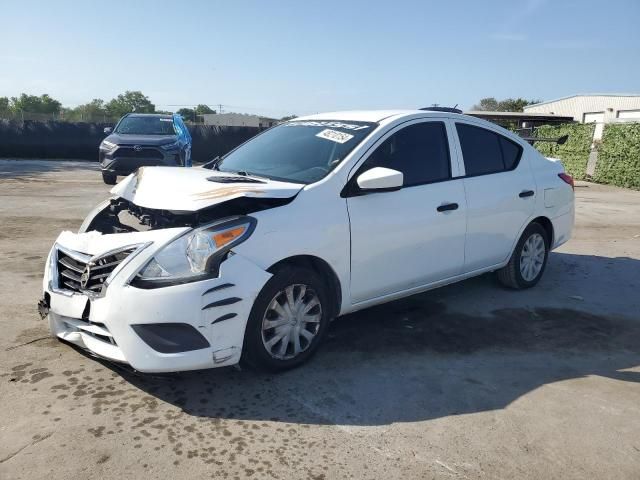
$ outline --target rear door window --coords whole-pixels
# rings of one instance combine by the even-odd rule
[[[466,176],[475,176],[496,173],[515,168],[521,156],[522,148],[510,140],[492,131],[483,128],[461,123],[456,123],[456,128],[460,142],[465,166]]]

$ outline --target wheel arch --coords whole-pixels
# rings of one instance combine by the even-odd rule
[[[280,260],[269,267],[266,271],[273,274],[279,269],[285,266],[295,266],[309,269],[317,273],[325,282],[334,301],[332,307],[331,318],[335,318],[340,313],[342,301],[342,292],[340,280],[333,268],[324,260],[319,257],[311,255],[296,255]]]
[[[513,254],[518,243],[525,231],[531,224],[536,223],[543,227],[548,236],[549,242],[549,251],[551,251],[553,247],[554,243],[554,230],[553,225],[550,219],[543,215],[541,215],[533,218],[523,225],[514,240],[508,255],[502,265],[503,266],[507,263]]]
[[[529,224],[536,223],[540,224],[545,230],[547,234],[549,242],[550,251],[554,244],[554,232],[553,225],[551,221],[548,217],[540,216],[533,219]]]

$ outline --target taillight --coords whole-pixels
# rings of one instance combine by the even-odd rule
[[[572,189],[575,189],[574,182],[574,180],[572,176],[566,173],[562,173],[558,174],[559,177],[560,178],[566,183],[572,187]]]

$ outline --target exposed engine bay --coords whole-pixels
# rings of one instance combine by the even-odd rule
[[[86,231],[96,231],[106,234],[138,232],[160,229],[180,227],[188,227],[195,228],[201,225],[209,223],[221,218],[238,215],[243,215],[287,204],[294,198],[270,198],[240,197],[193,212],[187,212],[164,210],[141,207],[123,198],[112,198],[108,206],[98,213],[87,226]]]

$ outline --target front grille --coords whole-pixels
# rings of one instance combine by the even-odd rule
[[[65,251],[58,249],[57,253],[58,281],[59,288],[63,288],[78,292],[83,291],[91,291],[97,293],[101,291],[105,281],[122,261],[135,250],[135,246],[127,249],[121,250],[98,257],[91,257],[85,254]]]
[[[155,148],[143,148],[138,151],[131,147],[119,147],[112,155],[113,158],[117,157],[134,158],[161,159],[163,158],[163,154]]]

